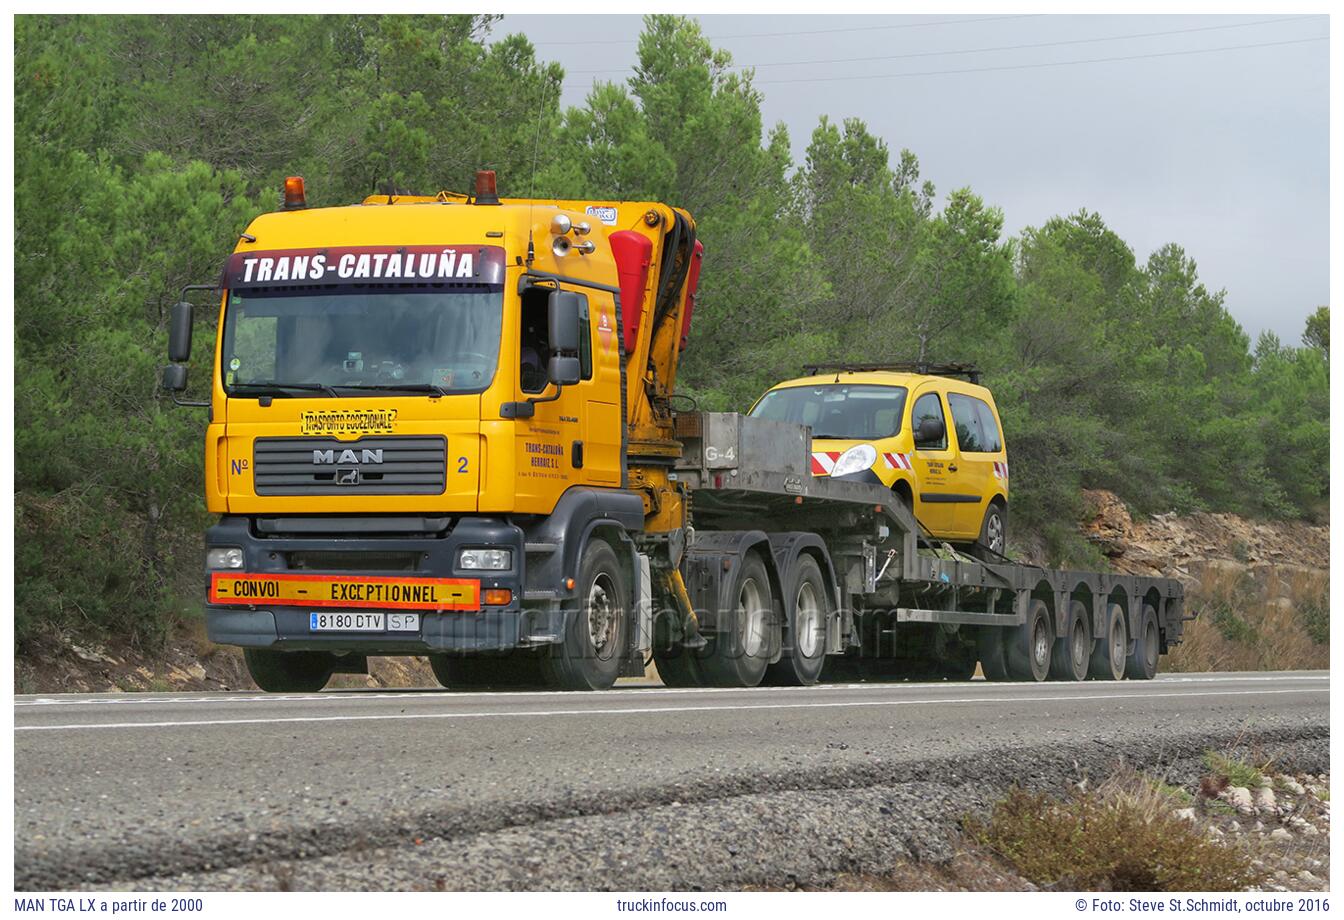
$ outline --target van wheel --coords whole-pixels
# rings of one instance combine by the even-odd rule
[[[767,569],[757,554],[751,552],[738,568],[736,582],[730,595],[732,607],[719,612],[720,626],[709,638],[708,655],[699,663],[708,685],[720,687],[753,687],[761,684],[774,643],[772,633],[776,628],[773,599]]]
[[[335,669],[335,656],[329,652],[311,651],[284,652],[268,649],[249,649],[244,649],[244,660],[249,674],[256,685],[263,691],[285,693],[321,691],[326,685]]]
[[[1007,511],[1002,501],[996,498],[991,502],[986,511],[980,534],[975,547],[977,557],[987,562],[1002,562],[1002,557],[1006,555],[1007,543]]]
[[[1156,676],[1160,649],[1159,635],[1156,614],[1153,606],[1144,604],[1133,650],[1127,658],[1125,673],[1128,678],[1138,680],[1151,680]]]
[[[547,683],[558,689],[583,690],[603,690],[611,687],[619,675],[622,660],[625,656],[629,623],[629,590],[624,572],[615,551],[609,543],[597,537],[591,539],[584,550],[576,583],[577,605],[566,609],[564,641],[551,647],[542,664]]]
[[[1120,680],[1125,673],[1128,636],[1123,608],[1116,604],[1110,604],[1107,613],[1106,632],[1096,640],[1089,664],[1089,674],[1092,679],[1107,680]]]
[[[1049,672],[1054,642],[1054,634],[1048,607],[1042,600],[1032,600],[1025,623],[1011,631],[1006,639],[1006,648],[1008,669],[1013,681],[1044,681]]]
[[[1090,622],[1086,605],[1079,600],[1070,603],[1067,633],[1057,639],[1052,655],[1050,675],[1052,679],[1066,681],[1080,681],[1086,679],[1092,648],[1092,640]]]
[[[790,594],[794,599],[793,613],[788,632],[788,642],[779,661],[766,667],[765,682],[774,685],[810,685],[818,682],[826,657],[826,630],[831,610],[824,579],[819,566],[812,556],[801,555],[793,568]]]

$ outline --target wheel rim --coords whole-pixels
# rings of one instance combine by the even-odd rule
[[[614,652],[618,633],[619,613],[616,602],[616,591],[610,576],[606,573],[599,573],[592,583],[588,592],[587,611],[589,635],[594,651],[599,659],[608,660]]]
[[[795,606],[795,642],[797,650],[802,657],[811,658],[816,655],[821,644],[824,629],[823,618],[815,587],[808,581],[804,581],[799,589]]]
[[[1085,626],[1081,620],[1075,623],[1072,645],[1072,656],[1076,672],[1085,667],[1089,657],[1089,644]]]
[[[742,624],[742,644],[745,655],[752,658],[763,657],[767,639],[767,613],[763,601],[763,593],[754,578],[747,578],[743,581],[739,594],[739,614]]]
[[[1158,643],[1157,630],[1154,624],[1150,621],[1145,632],[1145,652],[1147,665],[1151,668],[1155,667],[1158,656]]]
[[[1002,519],[997,510],[992,510],[986,524],[987,542],[990,549],[997,553],[1002,554],[1004,547],[1004,527]]]
[[[1033,635],[1033,652],[1037,664],[1043,666],[1048,661],[1050,641],[1049,631],[1043,618],[1037,620]]]
[[[1111,663],[1122,662],[1125,656],[1125,648],[1126,644],[1124,626],[1119,617],[1113,618],[1110,637]]]

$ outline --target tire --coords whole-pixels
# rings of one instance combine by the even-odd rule
[[[789,595],[795,600],[787,634],[788,641],[778,662],[766,667],[765,682],[772,685],[808,686],[817,683],[826,660],[826,630],[831,611],[827,588],[820,567],[811,555],[798,556],[791,573]]]
[[[974,674],[978,659],[975,651],[962,645],[951,654],[939,660],[936,666],[936,679],[958,682],[963,682],[971,680]]]
[[[1086,679],[1093,646],[1090,622],[1087,606],[1079,600],[1071,601],[1067,632],[1056,640],[1051,660],[1050,675],[1052,679],[1064,681],[1080,681]]]
[[[772,593],[766,566],[756,553],[746,555],[739,567],[732,591],[729,609],[719,611],[719,627],[709,639],[708,654],[699,663],[707,685],[719,687],[753,687],[761,684],[774,643],[771,631],[776,628]]]
[[[1109,604],[1107,611],[1107,621],[1104,634],[1096,639],[1089,664],[1089,675],[1092,679],[1103,680],[1119,680],[1125,675],[1128,638],[1124,609],[1117,604]]]
[[[433,654],[428,656],[431,668],[439,685],[450,690],[507,689],[528,689],[541,686],[545,683],[541,670],[541,660],[535,656],[516,653],[509,657],[491,655],[468,657],[446,654]]]
[[[283,652],[267,649],[249,649],[244,649],[244,658],[247,669],[254,683],[263,691],[280,693],[315,692],[322,690],[329,681],[335,666],[335,656],[331,653],[316,651]]]
[[[604,540],[594,536],[584,549],[576,582],[577,606],[567,609],[564,641],[550,648],[542,661],[542,672],[548,684],[557,689],[576,690],[608,690],[618,677],[628,644],[630,591],[625,574],[615,550]]]
[[[1000,627],[985,626],[980,628],[977,641],[980,664],[986,680],[993,682],[1003,682],[1011,679],[1006,656],[1006,640],[1013,632]]]
[[[1017,681],[1044,681],[1049,674],[1054,638],[1049,609],[1043,601],[1036,599],[1031,602],[1025,623],[1010,631],[1005,640],[1006,656],[1010,678]]]
[[[654,660],[660,678],[665,686],[672,688],[703,687],[705,683],[694,650],[678,646],[664,651],[654,649]]]
[[[1007,550],[1007,512],[1006,507],[1001,500],[996,498],[990,504],[986,510],[980,533],[975,546],[975,555],[984,561],[991,562],[1002,562]]]
[[[1135,637],[1134,646],[1126,661],[1125,673],[1129,679],[1140,680],[1151,680],[1156,676],[1160,649],[1160,639],[1155,611],[1152,606],[1145,604],[1141,616],[1140,625]]]

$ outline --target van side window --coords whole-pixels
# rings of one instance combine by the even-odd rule
[[[998,452],[1002,450],[1002,440],[994,414],[989,405],[983,401],[975,399],[977,411],[980,419],[982,432],[985,439],[984,451],[989,452]]]
[[[944,423],[944,434],[942,440],[938,443],[917,443],[917,449],[942,450],[947,449],[946,425],[939,395],[935,392],[930,392],[919,397],[914,404],[911,417],[912,423],[912,430],[917,438],[922,420],[926,418],[932,418]]]
[[[983,418],[987,416],[992,420],[992,414],[982,400],[962,394],[948,393],[949,406],[955,422],[960,449],[964,452],[978,453],[995,452],[1001,448],[996,425],[991,436],[983,424]]]

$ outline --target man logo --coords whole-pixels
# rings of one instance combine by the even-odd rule
[[[313,458],[312,462],[316,465],[335,464],[383,464],[383,449],[363,449],[358,455],[354,449],[344,449],[337,457],[335,449],[321,450],[312,450]]]
[[[360,482],[360,472],[358,468],[350,468],[346,469],[338,469],[335,481],[337,485],[347,485],[351,486],[356,485]]]

